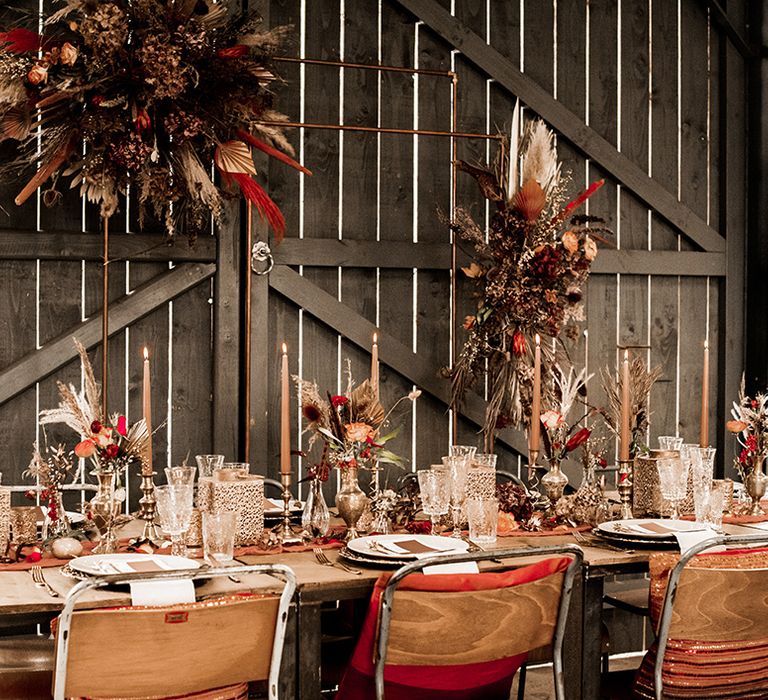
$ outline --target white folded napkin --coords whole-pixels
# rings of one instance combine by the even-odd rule
[[[132,604],[136,606],[154,606],[171,605],[181,603],[195,603],[195,592],[192,580],[161,581],[139,581],[131,583],[130,587]]]
[[[681,532],[676,532],[675,536],[680,547],[681,554],[683,554],[691,548],[699,543],[717,536],[719,534],[709,527],[705,527],[701,530]],[[704,551],[711,552],[718,552],[725,551],[725,546],[721,545]]]
[[[475,574],[480,572],[477,563],[478,562],[471,561],[467,562],[463,562],[446,564],[438,564],[423,568],[423,573],[426,575],[437,574]]]

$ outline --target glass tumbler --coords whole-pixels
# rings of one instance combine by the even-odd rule
[[[157,503],[157,508],[160,524],[164,532],[170,536],[172,544],[171,554],[179,556],[186,556],[187,550],[184,534],[190,527],[193,507],[193,487],[189,485],[170,484],[168,485],[155,487],[155,496]]]
[[[212,455],[208,454],[202,455],[195,455],[200,477],[210,477],[214,469],[221,468],[224,463],[225,456],[216,454]]]
[[[204,557],[212,565],[230,562],[234,560],[234,546],[239,514],[239,511],[222,511],[217,513],[203,512],[203,539]]]
[[[436,534],[437,521],[440,516],[448,513],[451,493],[450,476],[450,471],[443,466],[435,467],[418,471],[417,475],[422,503],[422,509],[425,514],[430,516],[431,522],[431,534]]]
[[[466,504],[467,513],[469,524],[469,540],[480,546],[496,543],[499,505],[496,498],[488,499],[467,499]]]

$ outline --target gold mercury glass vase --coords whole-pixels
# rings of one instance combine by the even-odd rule
[[[358,469],[354,467],[345,467],[341,470],[341,487],[334,498],[340,516],[344,521],[347,527],[346,541],[356,538],[358,534],[356,527],[357,523],[364,511],[369,500],[358,484]]]

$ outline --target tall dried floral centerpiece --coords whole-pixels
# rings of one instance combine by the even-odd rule
[[[138,194],[140,222],[151,212],[164,224],[169,236],[180,230],[193,237],[210,229],[210,216],[222,220],[224,200],[239,189],[281,237],[285,226],[282,214],[258,182],[250,148],[255,148],[303,170],[296,162],[273,147],[293,152],[281,129],[260,123],[286,120],[273,106],[276,77],[270,61],[290,30],[284,26],[265,31],[257,14],[239,12],[240,3],[224,0],[63,0],[38,34],[38,14],[19,11],[19,24],[0,33],[0,138],[20,141],[18,158],[0,165],[0,175],[16,179],[31,165],[38,170],[16,199],[19,205],[48,180],[52,182],[43,199],[49,205],[62,199],[56,187],[62,171],[90,202],[98,204],[105,221],[118,209],[118,197],[130,184]],[[217,187],[209,171],[213,159],[223,184]]]
[[[458,237],[474,245],[474,261],[464,271],[475,283],[476,312],[463,320],[468,335],[452,369],[452,406],[458,408],[468,388],[488,371],[489,401],[483,429],[487,439],[497,428],[520,425],[530,414],[534,335],[542,336],[542,350],[547,351],[543,368],[543,382],[553,361],[546,339],[557,339],[584,318],[581,300],[591,264],[597,254],[596,240],[604,230],[601,218],[573,214],[604,182],[599,180],[570,202],[565,195],[566,178],[562,176],[552,131],[540,119],[529,123],[522,144],[518,147],[519,111],[516,107],[509,148],[500,154],[492,170],[458,162],[458,167],[476,178],[484,197],[494,205],[487,232],[473,220],[468,211],[459,208],[450,226]]]
[[[45,517],[43,529],[43,539],[63,537],[70,534],[71,528],[63,503],[61,489],[66,480],[72,476],[74,467],[73,453],[64,444],[48,445],[42,451],[37,443],[33,450],[32,459],[24,475],[35,479],[42,488],[40,499],[45,505]]]
[[[746,490],[752,501],[750,514],[757,516],[764,515],[759,503],[768,486],[768,477],[764,472],[764,462],[768,452],[768,394],[760,392],[753,398],[746,395],[744,378],[742,375],[738,401],[734,401],[731,413],[734,418],[726,423],[727,430],[735,435],[741,449],[734,461],[734,467],[741,476]]]
[[[340,470],[342,485],[336,496],[336,505],[348,528],[347,538],[351,539],[357,535],[355,527],[369,500],[358,484],[358,469],[370,467],[372,463],[402,465],[404,460],[386,448],[386,444],[398,435],[399,426],[387,432],[395,413],[395,409],[407,400],[416,400],[421,392],[416,390],[398,400],[389,411],[385,411],[368,379],[356,386],[351,375],[350,361],[346,362],[347,385],[344,393],[333,395],[327,391],[324,398],[315,382],[309,382],[294,376],[299,393],[302,415],[306,423],[306,431],[311,433],[309,448],[319,439],[323,444],[323,452],[319,462],[314,468],[316,474],[327,476],[330,467]]]
[[[75,344],[80,357],[84,388],[80,392],[71,384],[57,383],[60,401],[58,408],[40,411],[40,425],[63,423],[72,429],[81,439],[74,449],[74,453],[77,457],[91,460],[94,466],[93,473],[98,481],[98,490],[90,505],[90,513],[102,533],[102,541],[93,552],[108,553],[115,550],[116,544],[113,528],[125,496],[119,493],[121,472],[133,462],[143,458],[150,438],[144,418],[129,426],[125,417],[117,414],[110,417],[111,425],[107,425],[101,414],[101,392],[84,346],[75,339]]]
[[[564,489],[568,482],[568,477],[561,471],[561,462],[570,453],[586,442],[591,434],[591,429],[585,426],[576,430],[590,414],[589,410],[581,411],[576,421],[569,418],[572,410],[577,403],[584,405],[584,401],[579,401],[579,397],[585,395],[586,384],[592,375],[587,376],[585,368],[576,373],[572,365],[565,369],[559,365],[554,366],[554,389],[549,400],[553,406],[541,414],[540,418],[543,428],[542,437],[545,456],[549,462],[551,469],[541,478],[541,487],[553,507],[562,496]]]

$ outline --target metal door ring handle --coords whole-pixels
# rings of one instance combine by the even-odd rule
[[[262,240],[253,244],[251,252],[251,270],[257,275],[266,275],[270,273],[274,266],[274,260],[268,244]]]

